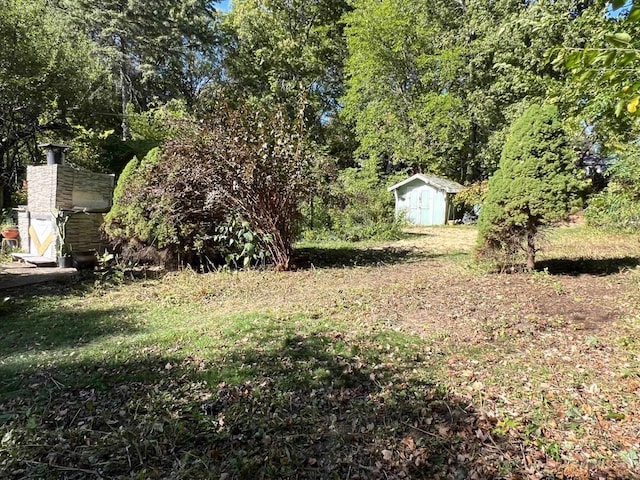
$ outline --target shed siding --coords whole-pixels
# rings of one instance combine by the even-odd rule
[[[408,221],[413,224],[420,225],[441,225],[446,223],[447,209],[447,194],[421,182],[416,181],[402,186],[397,189],[396,215],[400,215],[403,211]]]

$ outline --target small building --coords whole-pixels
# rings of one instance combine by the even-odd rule
[[[422,226],[437,225],[443,225],[456,217],[452,200],[453,196],[464,189],[462,185],[447,179],[419,174],[415,174],[409,178],[388,188],[388,190],[394,192],[396,217],[404,213],[408,221],[413,224]]]
[[[102,251],[104,247],[101,231],[104,214],[111,209],[115,175],[95,173],[65,165],[53,163],[45,165],[27,166],[28,205],[18,208],[18,223],[23,254],[14,255],[25,260],[38,259],[42,265],[55,262],[59,241],[54,216],[56,210],[69,218],[66,230],[66,242],[72,249],[73,255],[88,251]]]

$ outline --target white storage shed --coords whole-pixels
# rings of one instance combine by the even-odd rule
[[[462,191],[465,187],[453,181],[439,177],[416,174],[409,178],[388,188],[388,190],[394,192],[395,200],[395,212],[398,217],[403,211],[408,221],[413,224],[423,226],[446,224],[448,220],[453,220],[455,214],[452,199],[455,194]]]

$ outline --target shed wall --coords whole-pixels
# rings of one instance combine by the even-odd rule
[[[421,182],[413,182],[399,187],[396,191],[396,215],[404,213],[408,221],[413,224],[424,226],[445,224],[447,219],[447,213],[448,195],[444,192]]]

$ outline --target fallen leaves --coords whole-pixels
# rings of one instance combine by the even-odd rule
[[[72,295],[55,303],[90,310],[94,302],[115,303],[123,309],[113,317],[131,328],[109,328],[92,337],[86,325],[79,341],[48,348],[38,334],[28,343],[29,331],[8,332],[16,346],[28,344],[29,349],[1,357],[0,369],[22,362],[25,367],[12,382],[24,390],[0,396],[0,475],[4,478],[88,478],[218,478],[481,479],[565,479],[632,478],[640,476],[640,341],[638,276],[634,270],[606,276],[482,275],[464,269],[458,260],[425,258],[394,265],[293,272],[275,277],[266,271],[202,276],[187,272],[159,282],[128,286],[100,297]],[[97,357],[86,355],[92,341],[97,344]],[[589,292],[606,292],[606,299]],[[144,338],[138,329],[153,332]]]

